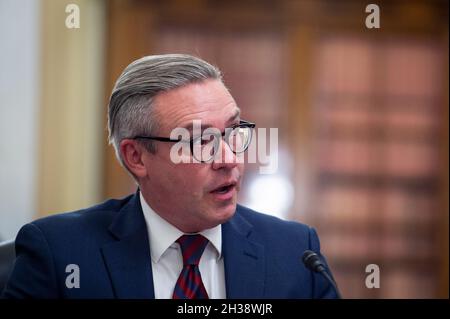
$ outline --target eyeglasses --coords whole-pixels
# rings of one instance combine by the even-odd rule
[[[154,140],[162,142],[184,142],[190,144],[191,155],[199,162],[206,162],[210,161],[215,157],[219,150],[220,144],[220,140],[223,138],[234,154],[239,154],[245,152],[249,147],[256,124],[242,120],[239,123],[228,128],[227,127],[223,133],[216,129],[207,129],[199,136],[195,136],[188,140],[177,139],[173,139],[165,137],[151,136],[136,136],[129,139],[143,139]]]

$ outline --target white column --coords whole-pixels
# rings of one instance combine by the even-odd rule
[[[40,42],[39,38],[40,10],[39,1],[31,0],[0,0],[0,7],[0,149],[0,240],[14,238],[21,225],[33,219],[36,212],[36,171],[37,149],[39,142],[37,135],[39,104],[39,80]]]

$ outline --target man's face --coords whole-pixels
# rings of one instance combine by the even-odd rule
[[[222,140],[220,145],[221,157],[207,163],[182,163],[176,164],[171,161],[170,150],[174,143],[165,143],[157,142],[157,150],[155,154],[143,153],[144,164],[148,173],[141,183],[141,190],[148,204],[165,219],[184,232],[196,232],[213,227],[226,221],[233,216],[236,208],[237,196],[244,170],[244,165],[236,162],[235,154],[231,151],[228,145]],[[210,126],[224,132],[226,128],[239,123],[239,110],[234,100],[220,80],[208,80],[199,83],[195,83],[158,95],[154,100],[159,123],[158,136],[169,137],[172,130],[178,127],[185,127],[190,129],[192,134],[193,120],[200,120],[202,126]],[[222,185],[232,185],[221,189]]]

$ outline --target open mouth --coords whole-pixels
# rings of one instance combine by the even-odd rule
[[[220,198],[224,198],[232,195],[237,185],[237,182],[235,181],[229,181],[231,182],[227,182],[219,186],[215,189],[210,192],[215,195],[220,196]]]
[[[236,184],[230,184],[223,186],[216,189],[212,191],[212,193],[223,194],[224,194],[231,190],[235,185]]]

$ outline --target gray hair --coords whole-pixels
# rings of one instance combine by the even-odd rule
[[[119,162],[125,167],[119,147],[121,141],[126,138],[130,138],[139,135],[154,135],[158,127],[157,115],[153,106],[153,100],[158,93],[175,89],[191,83],[198,82],[209,79],[217,79],[222,81],[222,76],[220,70],[214,66],[194,56],[182,54],[150,55],[137,60],[127,66],[117,80],[111,95],[109,103],[108,120],[109,143],[113,145]],[[148,151],[155,152],[155,146],[153,141],[141,141]]]

